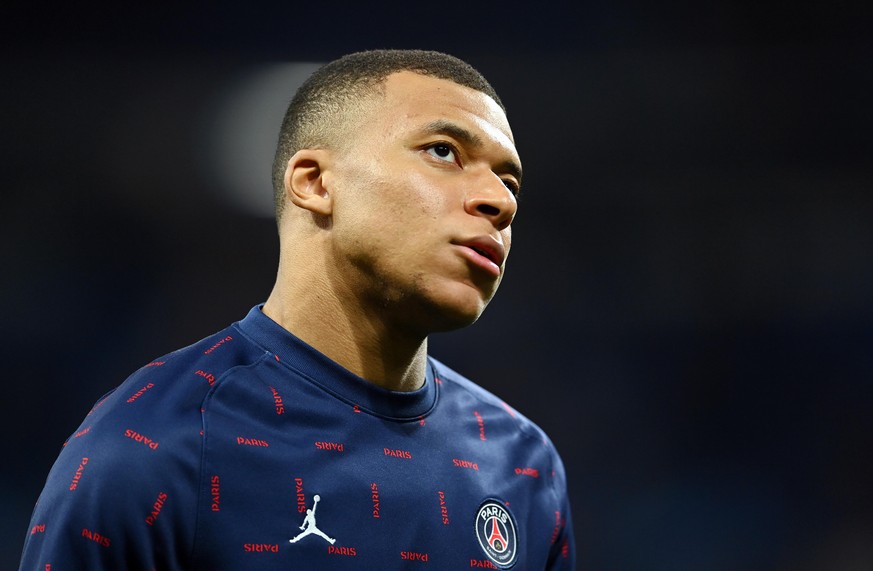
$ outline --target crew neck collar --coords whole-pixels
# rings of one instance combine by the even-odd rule
[[[292,369],[317,386],[365,412],[386,418],[401,421],[417,420],[428,414],[436,404],[438,393],[432,362],[428,357],[424,385],[415,391],[405,392],[385,389],[349,371],[297,337],[263,313],[261,304],[252,308],[244,319],[236,325],[249,337],[267,351],[276,356],[279,365]]]

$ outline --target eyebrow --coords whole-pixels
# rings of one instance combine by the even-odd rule
[[[470,147],[477,149],[481,149],[484,145],[482,139],[476,134],[456,124],[446,120],[440,119],[428,123],[423,129],[424,133],[435,135],[440,134],[452,137]],[[497,170],[501,172],[505,172],[515,177],[520,185],[522,178],[522,166],[516,161],[511,159],[497,164]]]

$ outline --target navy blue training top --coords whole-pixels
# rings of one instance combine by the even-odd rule
[[[21,571],[132,570],[412,569],[417,568],[574,569],[574,547],[564,468],[552,444],[538,427],[490,393],[429,357],[425,386],[414,392],[387,391],[349,372],[266,317],[258,306],[239,322],[210,337],[145,365],[95,405],[61,451],[35,508],[23,551]]]

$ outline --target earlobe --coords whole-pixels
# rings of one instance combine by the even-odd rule
[[[287,200],[299,207],[322,216],[329,216],[332,212],[332,201],[325,180],[325,168],[327,164],[327,151],[319,150],[304,149],[297,152],[289,161],[285,172],[284,183]]]

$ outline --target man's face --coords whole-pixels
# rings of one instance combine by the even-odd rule
[[[499,287],[511,242],[510,224],[517,210],[516,196],[521,180],[521,165],[505,114],[489,96],[453,82],[403,71],[386,79],[384,94],[365,101],[363,118],[336,154],[327,183],[334,202],[332,221],[333,248],[339,276],[349,293],[361,301],[365,311],[375,311],[396,325],[425,334],[467,325],[476,320]]]

